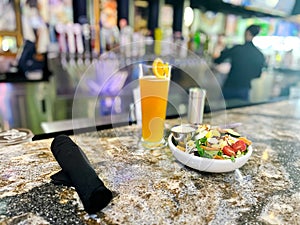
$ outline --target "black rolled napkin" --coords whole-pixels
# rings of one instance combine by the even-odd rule
[[[56,173],[50,176],[51,180],[52,183],[58,185],[64,185],[70,187],[75,185],[72,185],[72,182],[69,176],[61,170]],[[88,164],[91,165],[90,162],[81,148],[78,148],[78,149]]]
[[[55,158],[61,167],[63,171],[60,171],[52,176],[51,178],[54,182],[52,183],[63,184],[69,186],[74,186],[83,204],[85,211],[90,214],[93,214],[99,211],[108,205],[112,198],[112,193],[104,184],[100,179],[92,167],[85,154],[68,136],[64,135],[60,135],[53,139],[51,146],[51,150]]]

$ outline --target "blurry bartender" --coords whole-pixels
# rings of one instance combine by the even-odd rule
[[[260,32],[260,26],[256,25],[250,25],[245,31],[245,43],[242,45],[237,45],[229,49],[226,49],[222,51],[220,56],[213,61],[218,64],[219,64],[228,59],[231,64],[231,68],[226,79],[222,88],[223,94],[225,99],[239,99],[243,100],[248,101],[249,96],[249,92],[251,85],[251,80],[260,76],[265,62],[264,54],[254,45],[252,41],[255,36]]]

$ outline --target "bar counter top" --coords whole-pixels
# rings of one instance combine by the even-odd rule
[[[278,102],[239,108],[205,114],[204,119],[205,123],[223,124],[226,117],[226,123],[243,123],[235,129],[252,141],[253,152],[248,162],[242,167],[232,172],[224,173],[213,173],[201,172],[187,167],[179,163],[173,156],[171,151],[167,146],[163,149],[152,151],[142,150],[139,145],[140,130],[137,125],[123,126],[112,129],[75,135],[71,137],[82,149],[90,160],[98,175],[113,193],[113,199],[108,206],[95,215],[87,215],[84,210],[77,194],[73,188],[55,185],[50,182],[50,176],[61,169],[49,149],[53,139],[34,141],[12,146],[0,148],[0,224],[190,224],[300,224],[300,100],[287,100]],[[168,127],[185,122],[184,117],[165,121]]]

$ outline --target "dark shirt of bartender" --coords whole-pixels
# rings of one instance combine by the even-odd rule
[[[243,100],[248,101],[249,97],[249,93],[251,85],[251,80],[260,76],[265,63],[265,59],[263,53],[254,45],[252,41],[255,36],[260,32],[260,25],[250,25],[245,31],[245,43],[242,45],[236,45],[230,49],[226,49],[222,51],[220,56],[213,61],[218,64],[219,64],[228,59],[231,64],[231,68],[225,81],[222,88],[223,94],[225,99],[239,99]]]

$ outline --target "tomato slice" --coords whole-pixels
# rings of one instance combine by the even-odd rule
[[[222,150],[224,154],[231,157],[231,156],[235,156],[236,154],[233,148],[229,146],[224,146]]]
[[[246,150],[247,148],[247,146],[245,142],[241,140],[236,141],[232,146],[231,146],[235,152],[240,151],[242,152]]]

